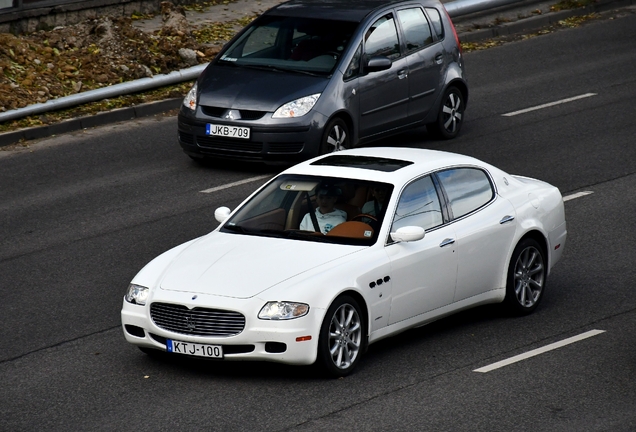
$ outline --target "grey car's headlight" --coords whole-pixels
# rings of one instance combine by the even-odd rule
[[[275,118],[291,118],[300,117],[308,113],[313,107],[319,98],[321,94],[317,93],[312,95],[297,99],[293,101],[287,103],[278,108],[274,113],[272,117]]]
[[[272,301],[265,304],[259,313],[257,318],[268,320],[287,320],[301,317],[307,314],[309,310],[309,305],[301,303]]]
[[[183,101],[183,105],[193,111],[196,110],[197,102],[197,84],[195,81],[195,83],[185,97]]]
[[[134,304],[141,305],[145,305],[148,297],[149,292],[149,288],[133,284],[130,284],[127,291],[125,298],[127,302]]]

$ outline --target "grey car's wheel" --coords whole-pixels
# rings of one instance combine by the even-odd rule
[[[444,94],[438,114],[437,120],[433,123],[427,124],[427,130],[434,138],[445,139],[451,139],[456,137],[459,133],[463,123],[464,111],[464,99],[462,94],[457,87],[449,87]]]
[[[346,149],[351,147],[350,137],[348,128],[345,122],[339,118],[335,118],[327,124],[321,145],[320,153],[325,154]]]
[[[359,306],[354,298],[347,296],[342,296],[335,300],[326,313],[321,329],[318,350],[318,358],[329,374],[338,377],[346,376],[352,371],[361,358],[366,342],[366,326]]]
[[[512,256],[508,271],[508,275],[505,300],[511,312],[522,315],[530,313],[536,308],[543,296],[547,277],[546,261],[540,245],[534,240],[529,238],[521,241],[516,247]]]

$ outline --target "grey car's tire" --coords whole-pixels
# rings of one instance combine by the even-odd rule
[[[541,247],[538,242],[530,238],[526,238],[517,245],[512,255],[508,270],[506,290],[506,294],[504,302],[510,312],[516,315],[525,315],[534,311],[543,297],[544,292],[547,279],[547,274],[546,259]]]
[[[354,298],[344,295],[336,299],[328,309],[321,327],[318,348],[318,361],[329,375],[336,377],[342,377],[351,373],[360,360],[366,348],[367,338],[365,321],[359,305]]]
[[[455,138],[460,132],[463,121],[465,105],[463,96],[461,92],[457,87],[451,86],[445,92],[438,113],[436,121],[427,125],[427,131],[433,138],[445,140]]]
[[[351,148],[351,141],[348,127],[342,119],[338,118],[334,118],[326,125],[321,144],[320,154],[325,154],[346,149]]]

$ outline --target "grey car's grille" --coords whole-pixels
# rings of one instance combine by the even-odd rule
[[[188,335],[201,336],[231,336],[236,335],[242,332],[245,326],[245,317],[238,312],[197,307],[189,310],[186,306],[181,305],[161,303],[152,303],[150,307],[150,314],[153,321],[157,326],[165,330]]]
[[[303,150],[304,142],[285,142],[277,143],[269,142],[269,153],[299,153]]]
[[[229,109],[221,107],[205,106],[201,106],[201,109],[204,114],[211,117],[222,118],[227,114],[228,110]],[[240,114],[242,120],[257,120],[263,117],[266,113],[266,111],[242,110],[238,110]]]
[[[237,139],[226,139],[214,137],[207,137],[197,136],[197,143],[200,147],[221,150],[243,152],[252,152],[261,153],[263,145],[261,142],[241,141]]]
[[[194,135],[181,132],[179,132],[179,138],[183,143],[193,145],[194,143]]]

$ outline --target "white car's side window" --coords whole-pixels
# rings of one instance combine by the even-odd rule
[[[439,198],[433,182],[430,176],[426,176],[409,184],[404,190],[399,200],[391,231],[392,232],[404,226],[417,226],[427,229],[443,224],[443,218]]]
[[[436,174],[439,179],[449,200],[453,218],[459,218],[481,207],[491,201],[494,196],[494,191],[491,183],[486,173],[480,169],[472,168],[460,168],[441,171]]]

